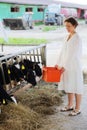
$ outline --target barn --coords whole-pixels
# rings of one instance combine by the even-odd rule
[[[19,0],[21,1],[15,0],[0,0],[0,19],[2,20],[4,18],[15,18],[22,17],[25,12],[33,12],[33,20],[36,21],[41,20],[39,21],[43,20],[44,16],[44,11],[48,4],[52,3],[51,0],[45,0],[47,1],[41,0],[38,1],[38,0],[27,1],[29,0]]]
[[[38,0],[40,1],[36,0],[31,0],[33,1],[25,0],[0,0],[0,20],[4,19],[5,18],[18,18],[22,17],[25,12],[33,12],[33,16],[32,16],[34,21],[42,21],[44,20],[44,16],[46,9],[47,5],[54,3],[59,4],[61,4],[61,7],[65,9],[67,12],[66,8],[72,8],[76,9],[78,14],[77,17],[79,18],[83,18],[84,14],[84,12],[87,8],[87,5],[83,5],[64,2],[53,0]]]

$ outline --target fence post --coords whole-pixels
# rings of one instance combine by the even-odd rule
[[[42,65],[43,63],[46,67],[46,46],[43,46],[41,49],[41,57]]]
[[[0,62],[0,67],[3,80],[4,86],[5,88],[6,86],[6,85],[4,73],[1,61]]]
[[[3,53],[3,48],[4,44],[2,42],[1,46],[1,50]]]

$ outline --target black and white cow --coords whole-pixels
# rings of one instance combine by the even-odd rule
[[[15,62],[12,64],[8,64],[7,66],[6,62],[3,62],[2,66],[4,74],[5,79],[5,83],[8,84],[13,80],[17,82],[24,80],[25,80],[29,83],[31,83],[34,87],[37,83],[36,80],[36,76],[41,77],[42,73],[42,71],[39,65],[38,66],[38,62],[33,62],[28,59],[25,59],[19,62],[16,62],[16,59]],[[1,74],[0,80],[1,78],[1,83],[3,86],[3,84],[2,69],[1,71],[0,69],[0,76]]]
[[[9,103],[7,102],[12,102],[16,104],[17,104],[17,102],[14,96],[13,95],[9,95],[3,88],[1,84],[0,85],[0,104],[7,105]]]

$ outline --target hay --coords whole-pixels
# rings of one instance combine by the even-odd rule
[[[42,114],[47,115],[54,114],[55,112],[55,108],[54,110],[52,106],[57,105],[59,106],[62,102],[62,100],[60,94],[53,88],[48,89],[50,88],[40,88],[38,89],[27,89],[27,91],[20,93],[22,94],[17,94],[17,97],[18,99],[22,104],[27,106],[28,107],[29,107],[38,113],[44,115]]]
[[[59,93],[55,88],[50,85],[43,85],[43,87],[39,87],[38,89],[32,88],[28,88],[25,90],[24,88],[24,91],[20,91],[16,93],[15,94],[16,97],[18,102],[18,105],[13,104],[9,104],[5,106],[2,106],[2,113],[0,115],[0,130],[38,130],[36,129],[41,128],[44,123],[44,117],[46,117],[48,115],[54,114],[56,111],[54,106],[57,105],[59,106],[62,102],[62,97],[61,99],[62,93]]]
[[[38,113],[39,113],[44,116],[45,115],[51,115],[55,113],[54,108],[52,107],[42,106],[44,105],[40,106],[42,105],[38,106],[32,109],[35,111]]]
[[[0,116],[0,130],[10,130],[8,129],[13,130],[34,130],[40,127],[42,122],[41,119],[42,118],[38,115],[39,114],[29,108],[27,108],[27,107],[20,104],[17,105],[17,106],[13,104],[8,104],[10,105],[4,106],[2,108],[2,112]]]

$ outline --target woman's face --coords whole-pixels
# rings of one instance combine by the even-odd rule
[[[66,22],[64,23],[66,28],[69,33],[71,33],[75,32],[75,26],[73,25],[69,22]]]

